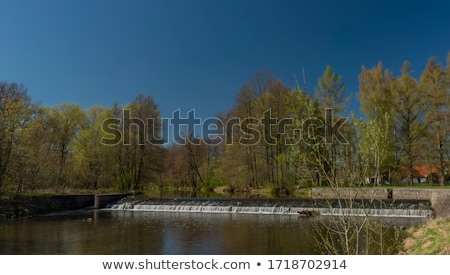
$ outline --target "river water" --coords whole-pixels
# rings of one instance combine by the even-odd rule
[[[86,210],[63,212],[20,220],[0,223],[0,254],[80,255],[182,255],[306,255],[321,254],[311,239],[312,227],[312,218],[295,215],[264,214],[214,213],[164,212],[103,210],[85,209]],[[393,226],[412,226],[425,222],[424,218],[391,218]],[[321,216],[313,219],[327,219]]]

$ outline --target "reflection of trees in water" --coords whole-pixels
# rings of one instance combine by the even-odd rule
[[[344,215],[338,216],[318,217],[313,220],[312,224],[313,230],[311,230],[312,238],[315,245],[319,249],[321,254],[336,255],[359,255],[363,254],[376,255],[389,255],[394,253],[398,250],[401,240],[398,227],[394,225],[392,221],[384,218],[366,217],[361,217]]]
[[[309,237],[312,229],[310,219],[294,215],[263,215],[239,214],[233,215],[233,222],[228,222],[223,224],[224,242],[224,253],[232,253],[238,251],[242,254],[247,255],[312,255],[317,254],[320,252],[314,245]]]

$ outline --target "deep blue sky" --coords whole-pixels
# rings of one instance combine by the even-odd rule
[[[46,1],[0,0],[0,80],[24,83],[32,99],[48,106],[64,102],[79,103],[84,109],[96,104],[110,107],[116,101],[123,105],[129,103],[139,93],[151,93],[166,118],[179,107],[184,114],[195,107],[197,116],[204,118],[232,108],[239,88],[261,69],[269,71],[291,88],[295,83],[295,74],[301,80],[303,66],[306,73],[306,89],[312,93],[319,77],[329,63],[343,78],[349,95],[353,96],[352,108],[360,108],[354,96],[358,89],[358,76],[362,65],[373,67],[380,61],[397,75],[405,59],[410,61],[418,77],[430,56],[436,56],[443,64],[450,47],[450,1],[286,1],[275,1],[200,0],[180,1],[169,0],[153,1],[98,0]]]

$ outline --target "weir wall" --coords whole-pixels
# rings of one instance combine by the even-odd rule
[[[382,199],[403,200],[429,200],[431,203],[435,217],[450,218],[450,190],[444,189],[427,189],[405,188],[391,188],[378,187],[374,188],[312,188],[312,199],[334,199],[338,198],[355,199],[373,199],[378,200]]]
[[[128,196],[129,195],[133,195],[130,193],[115,193],[113,194],[99,194],[95,196],[94,206],[96,209],[105,208],[108,203],[120,200],[121,199]]]

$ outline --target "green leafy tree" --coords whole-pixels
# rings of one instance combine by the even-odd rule
[[[101,106],[94,105],[86,111],[86,122],[80,130],[76,137],[73,147],[74,149],[74,161],[76,168],[77,181],[80,183],[80,187],[91,189],[97,189],[101,187],[111,187],[114,182],[112,167],[112,156],[114,156],[113,148],[110,146],[103,146],[100,141],[104,135],[102,128],[102,123],[106,118],[111,117],[111,113],[109,109]]]
[[[12,184],[16,182],[15,173],[10,175],[9,171],[10,165],[20,160],[19,158],[24,156],[17,150],[24,131],[28,126],[33,117],[36,110],[36,105],[32,104],[24,85],[15,83],[0,82],[0,193],[2,192],[4,185],[8,183]],[[14,171],[16,172],[21,173],[21,171]]]
[[[43,107],[39,107],[29,124],[27,128],[23,131],[23,135],[20,143],[21,147],[18,151],[22,156],[20,163],[17,163],[21,166],[16,171],[15,175],[20,183],[17,187],[17,192],[25,192],[40,189],[45,189],[50,188],[49,184],[53,183],[56,178],[54,178],[55,170],[55,158],[57,158],[56,142],[55,137],[49,124],[49,117],[48,108]]]
[[[345,85],[342,80],[341,76],[334,72],[333,68],[328,64],[323,74],[318,80],[318,82],[315,93],[315,98],[318,102],[325,110],[322,117],[326,118],[326,114],[330,114],[329,110],[331,109],[333,114],[338,114],[345,110],[348,99],[344,99],[345,89]],[[332,181],[332,184],[336,184],[338,174],[337,167],[342,161],[338,152],[341,149],[332,138],[331,142],[328,140],[327,144],[323,144],[328,147],[328,154],[329,160],[327,161],[328,165],[324,167],[330,175],[329,179]],[[335,121],[332,117],[329,122],[334,123]]]
[[[346,109],[348,99],[344,98],[345,92],[345,85],[343,81],[341,76],[335,73],[332,67],[328,65],[325,70],[322,76],[318,79],[318,83],[315,92],[315,98],[318,100],[319,104],[325,108],[329,108],[333,109],[335,113],[339,113]]]
[[[399,154],[401,157],[401,163],[407,168],[407,178],[406,178],[408,185],[413,185],[413,165],[419,160],[420,154],[420,148],[425,133],[423,124],[424,112],[424,96],[421,91],[417,80],[410,75],[411,70],[411,66],[408,62],[404,62],[402,69],[402,75],[396,79],[393,86],[394,88],[394,97],[396,105],[396,138]]]
[[[366,120],[359,122],[361,130],[361,153],[363,157],[374,169],[369,169],[370,172],[368,177],[375,177],[380,183],[382,174],[386,174],[390,175],[390,170],[399,168],[396,162],[395,141],[395,130],[394,126],[395,114],[394,116],[395,104],[393,90],[394,79],[391,72],[383,67],[381,62],[371,69],[366,69],[363,65],[362,70],[359,76],[359,83],[360,91],[358,95],[362,110],[366,116]]]
[[[63,103],[54,107],[48,109],[49,114],[48,121],[50,129],[53,133],[58,155],[57,175],[56,186],[55,188],[57,192],[60,188],[64,188],[69,178],[66,172],[66,163],[70,155],[71,157],[71,147],[76,136],[80,131],[86,122],[86,113],[76,104]]]
[[[425,97],[426,114],[425,119],[428,131],[428,136],[427,141],[431,143],[430,150],[432,154],[432,158],[431,162],[434,167],[438,168],[439,182],[441,186],[445,185],[446,169],[448,162],[447,146],[446,138],[449,132],[446,120],[447,115],[446,111],[449,105],[450,91],[450,78],[445,71],[441,64],[434,58],[430,58],[425,69],[420,78],[420,85]]]
[[[386,113],[385,115],[376,119],[372,119],[365,121],[362,120],[358,122],[361,133],[361,144],[360,151],[361,159],[363,162],[363,166],[367,167],[368,172],[367,178],[375,177],[376,181],[376,185],[382,183],[382,173],[387,168],[389,159],[388,149],[390,151],[392,139],[390,135],[392,126],[390,116]]]
[[[286,140],[289,145],[286,152],[291,167],[290,170],[294,171],[295,181],[299,186],[321,185],[322,181],[317,170],[315,159],[312,155],[313,153],[312,146],[321,142],[321,138],[323,134],[319,128],[322,122],[319,118],[320,116],[320,111],[318,103],[309,96],[297,85],[296,89],[291,90],[289,97],[288,106],[289,117],[292,117],[292,127],[286,129],[287,131]]]

